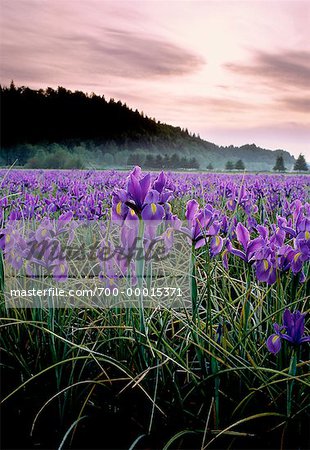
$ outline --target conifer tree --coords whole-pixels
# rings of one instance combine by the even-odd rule
[[[308,171],[308,168],[304,155],[300,154],[295,163],[294,168],[295,171]]]
[[[282,172],[286,170],[285,165],[284,167],[284,163],[283,156],[279,155],[278,157],[277,155],[276,163],[274,167],[273,168],[274,171],[277,171]]]

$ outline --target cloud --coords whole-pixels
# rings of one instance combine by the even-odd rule
[[[294,111],[305,113],[310,113],[310,98],[300,97],[286,97],[279,99],[279,101],[283,106],[289,110]]]
[[[238,111],[247,110],[253,107],[253,104],[251,104],[238,100],[232,98],[228,98],[208,97],[185,97],[181,99],[181,104],[185,105],[204,108],[215,111],[224,112]]]
[[[126,31],[121,31],[108,28],[103,30],[97,35],[62,37],[63,45],[66,41],[71,43],[83,58],[81,62],[92,68],[92,72],[103,73],[121,77],[132,78],[138,78],[164,76],[174,76],[190,74],[200,69],[204,64],[204,60],[193,52],[183,48],[171,42],[164,41],[152,36],[144,35],[138,35],[134,33]]]
[[[112,28],[96,27],[91,31],[86,29],[83,33],[73,30],[63,30],[56,34],[50,30],[46,32],[43,39],[38,40],[36,34],[29,33],[27,40],[23,41],[16,39],[15,44],[9,39],[2,41],[2,53],[7,56],[3,59],[1,73],[3,78],[12,77],[36,80],[41,77],[41,81],[50,82],[54,80],[63,81],[66,75],[73,81],[87,77],[92,77],[93,81],[99,83],[106,77],[117,77],[129,79],[155,79],[163,77],[181,76],[191,74],[202,68],[205,63],[204,59],[194,52],[172,42],[144,33],[139,34],[125,30],[117,30]],[[43,68],[51,65],[49,76],[45,76]],[[14,61],[20,61],[19,66]]]
[[[310,51],[284,51],[280,53],[269,53],[261,51],[257,51],[254,55],[253,64],[247,64],[227,63],[223,65],[228,70],[241,75],[250,76],[254,78],[261,79],[273,87],[279,88],[282,87],[287,87],[305,89],[309,89],[310,69]]]

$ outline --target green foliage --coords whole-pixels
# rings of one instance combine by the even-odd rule
[[[176,168],[198,168],[198,161],[203,168],[209,160],[219,169],[224,169],[226,160],[235,161],[239,159],[245,162],[247,170],[269,170],[274,163],[275,153],[283,156],[284,163],[290,168],[295,161],[289,153],[281,150],[274,152],[258,147],[254,144],[247,144],[240,147],[229,146],[225,147],[206,141],[184,129],[165,124],[148,117],[136,110],[131,109],[120,101],[112,100],[108,101],[102,96],[75,91],[73,92],[62,87],[34,90],[24,86],[17,87],[12,82],[10,87],[0,87],[1,101],[1,136],[2,144],[0,164],[10,166],[16,159],[18,165],[25,165],[29,160],[29,166],[41,166],[35,156],[38,147],[48,151],[50,146],[56,142],[70,153],[77,147],[83,147],[84,151],[78,155],[86,167],[102,168],[108,166],[98,153],[110,153],[114,158],[116,166],[123,167],[127,165],[129,153],[140,154],[164,155],[166,152],[170,158],[178,153],[188,159],[197,158],[190,163],[183,159],[183,164],[157,161],[157,166]],[[118,154],[125,151],[129,152],[125,155]],[[145,167],[153,167],[150,163]]]
[[[274,171],[277,171],[282,172],[286,170],[285,165],[284,167],[284,163],[283,156],[282,155],[278,155],[276,161],[275,166],[273,168]]]
[[[128,166],[139,165],[149,169],[199,169],[199,164],[195,157],[190,158],[182,157],[181,160],[177,152],[170,156],[166,153],[163,157],[161,154],[154,154],[156,155],[149,154],[133,153],[128,156],[127,162]]]
[[[44,149],[40,149],[28,160],[27,167],[33,169],[41,168],[46,169],[81,169],[84,167],[82,159],[77,154],[73,154],[64,148],[56,144],[55,143],[49,151],[45,151]]]
[[[242,160],[240,158],[235,164],[234,168],[237,170],[245,170],[245,166]]]
[[[229,170],[229,171],[234,169],[234,165],[232,161],[227,161],[225,165],[225,169],[228,170]]]
[[[308,171],[308,168],[304,155],[300,154],[295,163],[294,168],[295,171]]]
[[[2,146],[11,148],[17,144],[51,142],[61,142],[71,140],[99,140],[106,144],[112,154],[121,145],[125,145],[130,141],[134,146],[136,142],[149,145],[155,140],[157,146],[162,142],[170,144],[172,148],[180,141],[200,143],[200,139],[189,135],[188,131],[155,121],[136,110],[134,111],[120,101],[111,100],[107,102],[104,97],[93,94],[89,95],[79,91],[73,92],[62,87],[55,90],[51,88],[34,90],[24,86],[16,87],[13,82],[9,88],[1,87],[2,119]]]
[[[102,159],[105,165],[109,167],[113,167],[114,163],[114,158],[113,154],[112,154],[108,152],[104,154]]]
[[[50,430],[59,423],[67,430],[73,422],[86,413],[93,417],[103,414],[106,403],[111,411],[127,404],[134,405],[128,413],[131,423],[139,420],[139,427],[150,430],[151,436],[158,433],[162,439],[159,448],[163,448],[165,435],[190,429],[202,442],[208,410],[212,412],[205,437],[207,444],[217,437],[210,430],[241,429],[234,425],[245,420],[253,420],[250,430],[258,426],[260,415],[265,413],[265,440],[273,433],[267,431],[276,426],[278,442],[294,430],[294,439],[300,442],[308,424],[307,419],[301,429],[300,417],[306,417],[305,409],[309,403],[309,381],[305,359],[300,357],[293,373],[291,369],[292,352],[288,346],[284,348],[281,358],[269,354],[265,344],[266,337],[273,331],[272,323],[279,320],[285,308],[307,310],[306,286],[300,286],[293,300],[287,300],[292,279],[287,276],[274,286],[267,288],[258,283],[243,261],[235,260],[227,273],[218,261],[206,260],[205,252],[200,250],[193,254],[195,285],[196,317],[189,311],[143,309],[143,316],[147,327],[141,329],[141,310],[137,309],[86,307],[82,309],[55,310],[5,309],[5,303],[0,304],[2,362],[5,375],[14,367],[20,377],[2,397],[5,406],[16,399],[32,397],[30,408],[32,425],[36,434],[45,418],[50,418],[53,405],[53,423],[49,422]],[[174,432],[166,424],[165,417],[175,417],[177,426]],[[288,392],[290,404],[289,416],[286,411]],[[228,438],[235,439],[239,435],[227,434]],[[105,430],[105,443],[110,433]],[[294,390],[288,391],[294,381]],[[267,422],[272,419],[272,426]]]

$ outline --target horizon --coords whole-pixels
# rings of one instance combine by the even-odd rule
[[[86,3],[79,0],[63,2],[57,1],[15,0],[13,4],[7,0],[2,0],[0,13],[2,61],[0,83],[8,86],[13,79],[16,86],[26,85],[33,89],[62,86],[73,91],[78,90],[120,100],[129,106],[158,121],[188,129],[205,140],[221,146],[253,144],[269,150],[283,149],[296,157],[301,153],[310,161],[310,87],[310,42],[307,24],[310,20],[310,3],[306,1],[243,2],[239,1],[204,2],[172,1],[168,3],[156,1],[141,2],[133,1],[114,2],[110,1],[99,2],[92,0]]]

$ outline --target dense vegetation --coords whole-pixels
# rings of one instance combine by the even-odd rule
[[[145,116],[137,110],[132,110],[124,103],[111,99],[107,101],[104,97],[93,93],[89,95],[79,91],[73,92],[62,87],[34,90],[27,87],[16,87],[12,81],[10,87],[1,87],[1,131],[2,147],[0,157],[0,164],[5,165],[12,164],[16,159],[18,165],[28,165],[28,167],[57,167],[56,145],[57,149],[67,153],[64,167],[119,167],[125,167],[131,154],[139,155],[136,159],[135,164],[151,156],[155,159],[158,154],[171,156],[177,152],[179,159],[184,158],[189,161],[195,157],[200,168],[206,168],[211,164],[214,169],[224,169],[228,160],[235,164],[241,159],[248,170],[271,170],[275,164],[277,156],[281,155],[288,170],[293,167],[295,160],[289,153],[279,150],[274,152],[260,148],[253,144],[247,144],[240,147],[221,147],[206,141],[184,129],[165,124]],[[74,156],[75,165],[73,165],[70,154]]]

